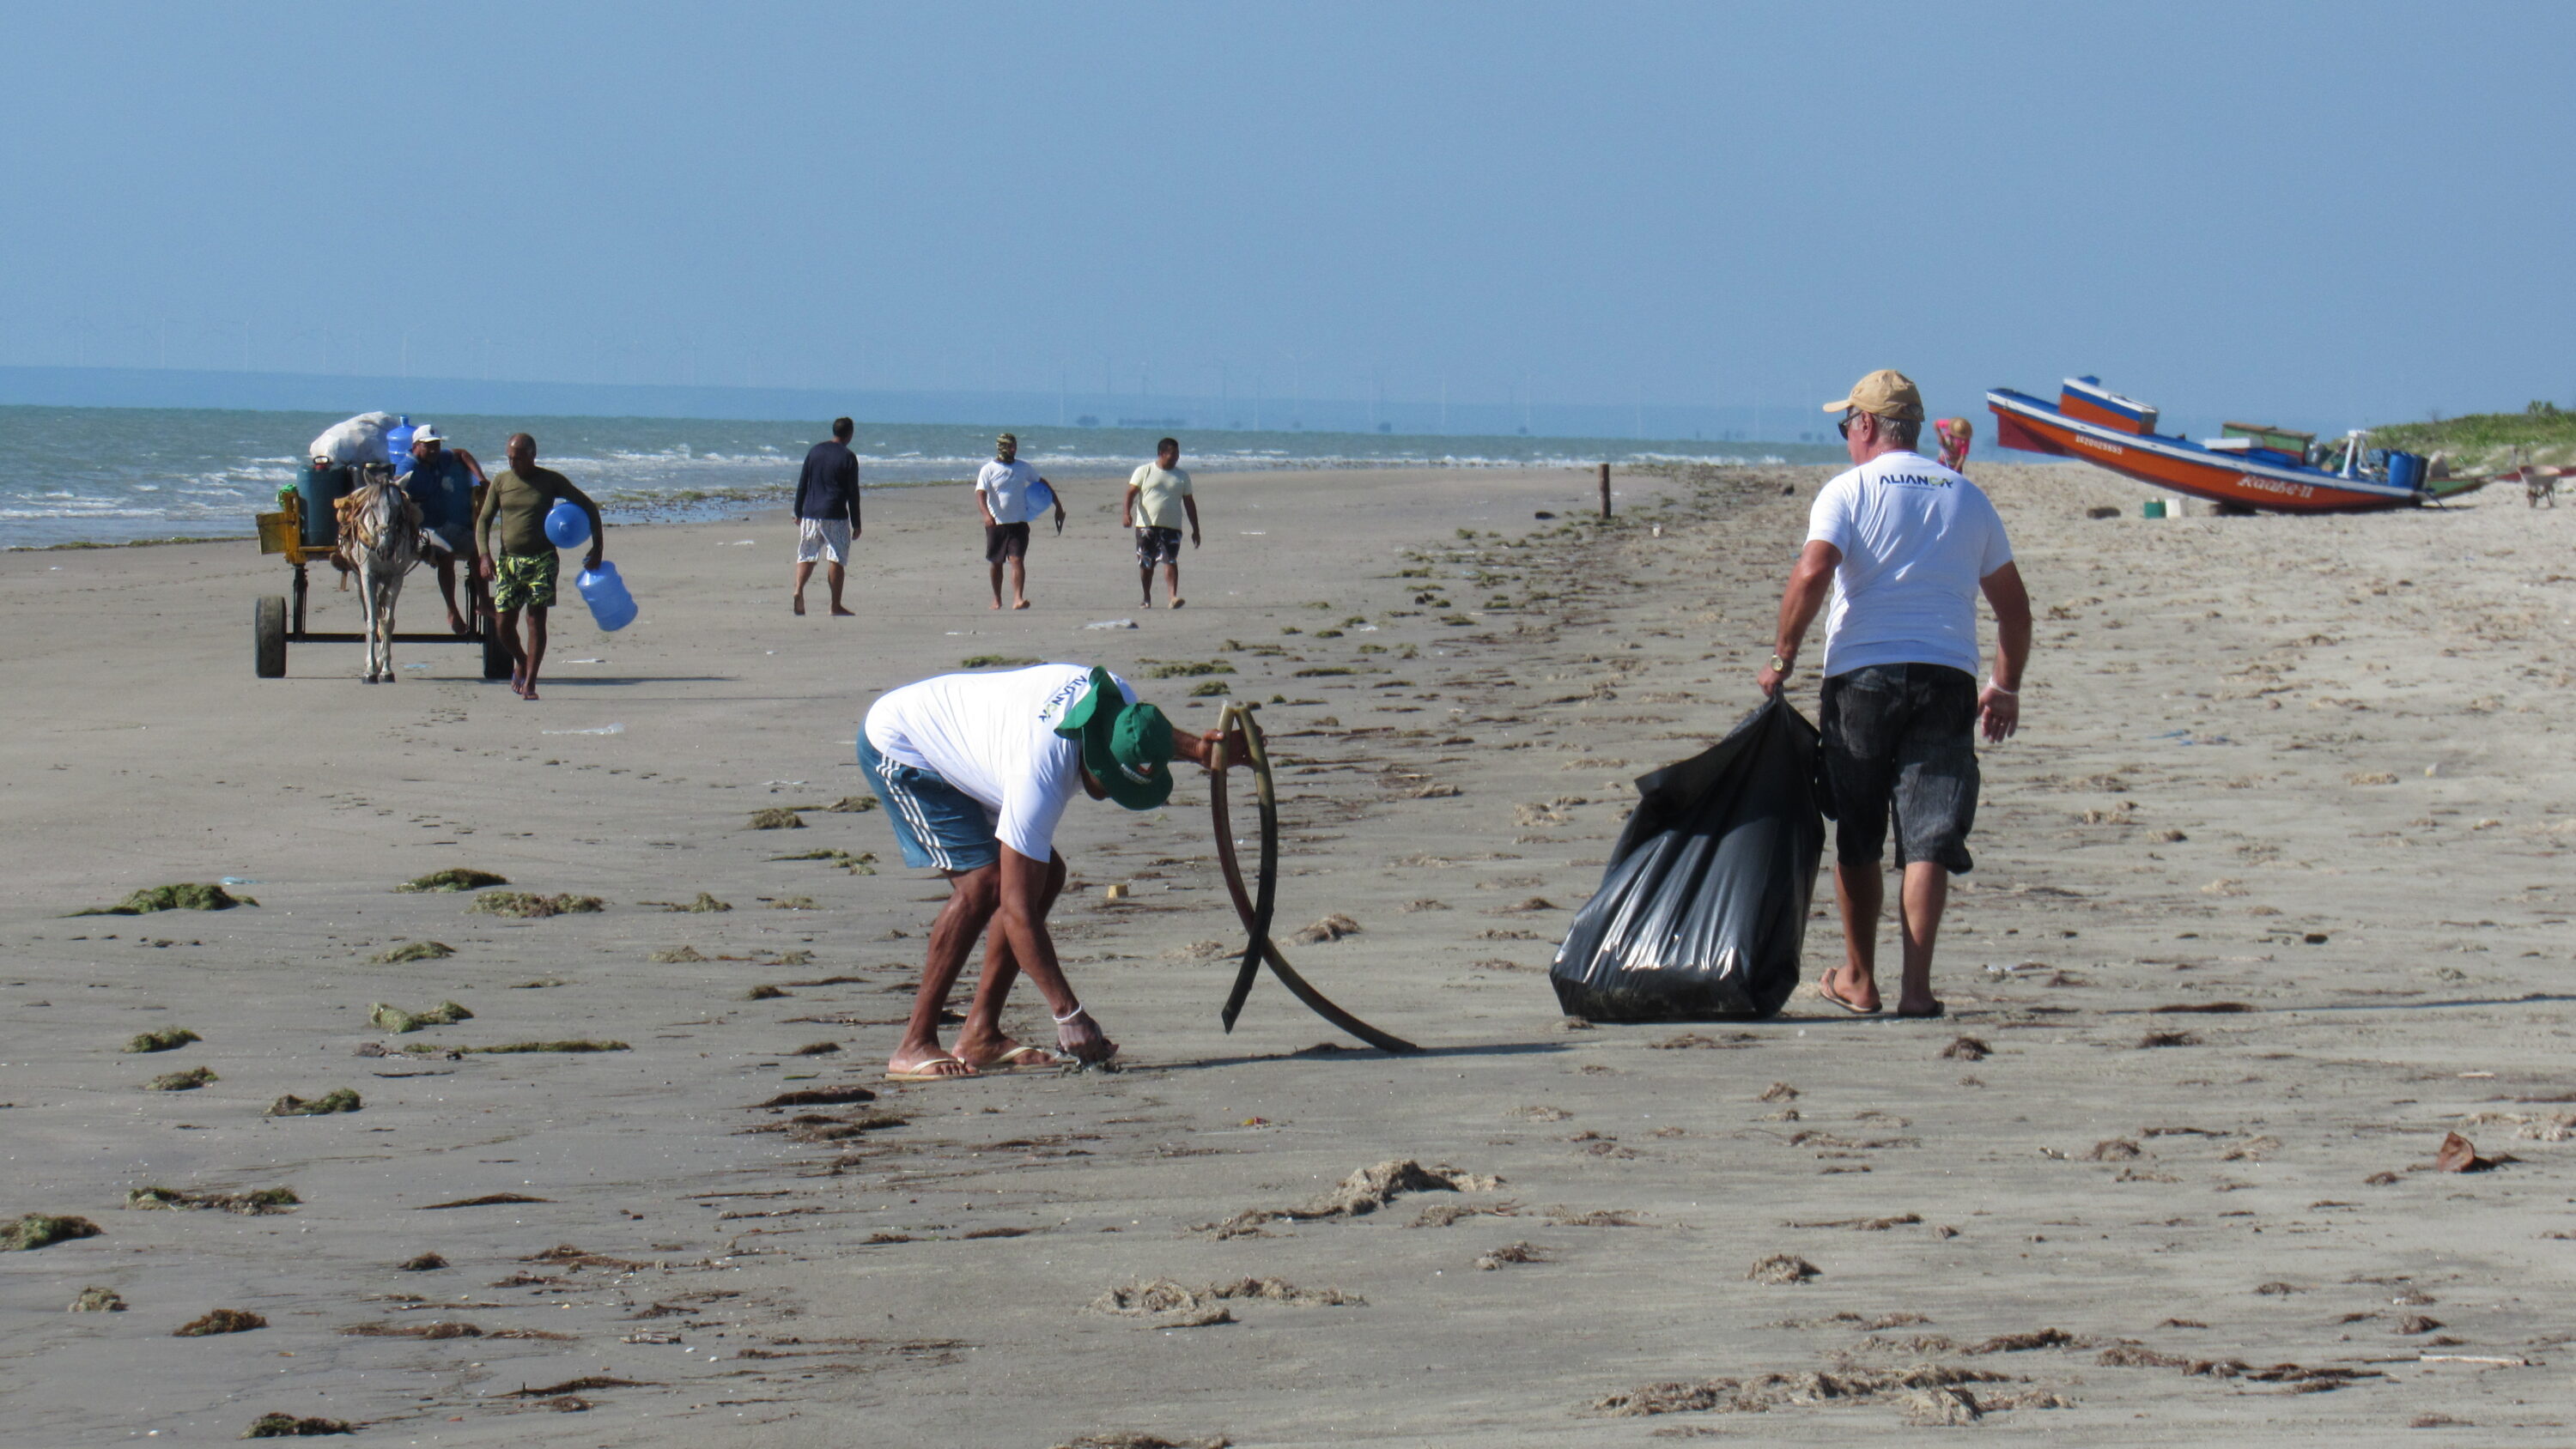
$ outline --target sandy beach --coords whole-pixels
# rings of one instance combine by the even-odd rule
[[[1985,752],[1984,806],[1939,952],[1947,1021],[1854,1020],[1803,990],[1777,1020],[1589,1028],[1560,1019],[1544,970],[1648,770],[1695,752],[1744,713],[1820,467],[1618,476],[1618,524],[1596,524],[1590,474],[1569,470],[1205,475],[1182,612],[1140,610],[1113,484],[1068,488],[1074,525],[1035,543],[1027,613],[992,613],[964,487],[872,493],[846,621],[787,613],[793,525],[781,516],[610,530],[643,618],[615,636],[562,609],[540,703],[482,681],[473,648],[398,645],[401,684],[363,686],[358,645],[297,646],[283,681],[252,677],[250,602],[288,577],[247,543],[0,555],[8,730],[0,738],[0,1216],[77,1215],[98,1235],[0,1256],[0,1445],[232,1442],[264,1413],[349,1420],[365,1443],[480,1445],[1642,1444],[1682,1436],[1843,1445],[1956,1433],[2056,1442],[2567,1443],[2576,1181],[2564,873],[2576,793],[2561,734],[2576,517],[2490,491],[2451,508],[2348,518],[2139,518],[2147,490],[2087,468],[1981,464],[2041,616],[2020,738]],[[1287,822],[1279,915],[1289,958],[1345,1007],[1426,1049],[1394,1058],[1340,1036],[1265,978],[1232,1035],[1216,1019],[1242,938],[1216,872],[1203,775],[1150,816],[1079,801],[1058,840],[1074,869],[1056,940],[1125,1068],[900,1087],[881,1080],[944,886],[898,860],[850,745],[878,692],[975,659],[1092,661],[1126,673],[1184,724],[1214,722],[1213,683],[1265,706]],[[393,889],[451,867],[603,906],[539,919],[468,913],[479,895]],[[229,878],[257,906],[75,917],[146,887]],[[286,1187],[295,1204],[131,1208],[144,1187],[218,1197]],[[453,1002],[471,1019],[395,1033],[369,1012]],[[271,1103],[347,1088],[362,1111],[274,1118]],[[1841,952],[1821,885],[1806,979]],[[217,1308],[263,1317],[251,1331],[174,1335]],[[425,573],[404,590],[407,628],[441,617]],[[314,628],[356,627],[320,571]],[[2434,1169],[2450,1130],[2491,1165]],[[1357,930],[1318,942],[1285,934],[1335,914]],[[150,1053],[128,1041],[174,1027],[201,1039]],[[126,1311],[65,1312],[94,1285]],[[573,1041],[623,1050],[457,1051]],[[1045,1039],[1033,996],[1009,1018]]]

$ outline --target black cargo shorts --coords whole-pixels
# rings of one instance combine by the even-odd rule
[[[1836,859],[1844,864],[1869,865],[1882,859],[1892,813],[1899,866],[1918,861],[1938,863],[1953,873],[1968,873],[1974,865],[1965,843],[1973,824],[1980,778],[1973,737],[1979,705],[1975,676],[1948,666],[1913,663],[1865,667],[1826,678],[1821,689],[1820,743],[1826,791],[1837,820]]]

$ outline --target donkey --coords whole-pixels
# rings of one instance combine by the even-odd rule
[[[356,572],[366,614],[367,661],[365,683],[392,682],[397,679],[390,648],[397,600],[405,575],[421,561],[423,531],[421,510],[387,469],[368,468],[364,484],[335,503],[341,533],[334,560],[346,571]]]

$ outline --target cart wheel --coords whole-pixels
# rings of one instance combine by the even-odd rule
[[[513,672],[511,657],[488,622],[482,637],[482,662],[483,678],[487,680],[508,679]]]
[[[282,596],[264,596],[255,600],[254,619],[255,653],[255,673],[258,678],[283,678],[286,673],[286,620],[287,600]]]

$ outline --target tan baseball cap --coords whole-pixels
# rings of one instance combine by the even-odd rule
[[[1925,407],[1919,391],[1913,381],[1897,371],[1882,369],[1868,374],[1854,385],[1847,397],[1824,404],[1822,411],[1830,414],[1854,410],[1894,419],[1919,421],[1925,417]]]

